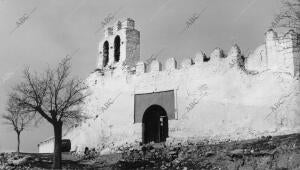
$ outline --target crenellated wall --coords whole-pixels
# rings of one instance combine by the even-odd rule
[[[169,141],[193,139],[206,139],[216,141],[220,141],[228,139],[246,139],[266,135],[275,135],[299,132],[300,128],[300,82],[296,75],[299,71],[297,63],[299,59],[297,51],[293,48],[286,48],[291,41],[287,40],[283,43],[274,31],[267,31],[266,36],[266,44],[259,47],[248,57],[243,56],[242,52],[236,44],[226,53],[218,47],[208,55],[201,51],[193,57],[184,59],[179,63],[173,58],[169,58],[163,64],[157,60],[151,61],[147,70],[145,62],[140,61],[133,62],[135,66],[124,64],[117,65],[95,70],[86,80],[91,94],[86,100],[83,109],[89,119],[69,131],[64,138],[71,139],[72,150],[83,150],[85,146],[98,148],[103,154],[108,152],[108,148],[113,148],[127,143],[142,142],[142,123],[134,123],[135,107],[135,95],[142,94],[155,94],[159,92],[174,91],[174,117],[168,121]],[[154,104],[161,105],[160,101],[147,101],[149,106]],[[284,37],[294,37],[291,31]],[[48,143],[43,146],[47,148]]]

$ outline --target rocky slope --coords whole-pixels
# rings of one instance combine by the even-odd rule
[[[213,144],[206,141],[197,142],[187,141],[180,143],[167,143],[130,146],[125,146],[118,148],[118,153],[104,155],[100,156],[96,150],[94,150],[88,154],[82,155],[73,153],[63,154],[63,165],[64,169],[212,169],[231,170],[254,169],[258,170],[273,169],[279,170],[290,169],[295,170],[300,169],[300,134],[290,134],[292,135],[276,136],[273,137],[269,136],[256,139],[241,141],[229,141]],[[28,154],[2,153],[0,157],[0,169],[47,169],[51,168],[52,158],[51,154]]]
[[[123,153],[123,160],[119,161],[115,166],[121,169],[141,168],[152,169],[225,169],[223,170],[243,169],[300,169],[300,134],[292,134],[294,135],[289,135],[273,137],[269,136],[258,139],[236,142],[238,141],[231,141],[215,144],[208,144],[205,142],[187,142],[169,146],[153,144],[155,145],[147,145],[137,149],[132,149]]]

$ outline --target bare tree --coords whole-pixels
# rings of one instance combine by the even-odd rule
[[[57,169],[61,168],[62,125],[71,124],[81,121],[84,117],[80,110],[80,106],[87,96],[86,92],[87,88],[83,82],[75,78],[70,78],[70,58],[64,58],[55,69],[48,68],[43,74],[31,73],[29,69],[25,69],[24,74],[24,80],[16,86],[10,96],[25,110],[28,112],[34,112],[46,120],[53,126],[55,139],[54,148],[53,168]]]
[[[275,17],[273,23],[272,21],[272,26],[273,28],[277,27],[292,29],[296,30],[299,34],[300,30],[300,0],[287,0],[283,1],[283,7],[280,13],[278,13]]]
[[[7,110],[8,113],[3,115],[2,118],[5,119],[5,124],[6,124],[12,127],[13,129],[17,134],[17,153],[21,152],[20,151],[20,136],[21,132],[27,128],[33,118],[33,116],[23,111],[21,107],[17,105],[13,98],[9,98],[7,105],[8,105],[6,110]]]

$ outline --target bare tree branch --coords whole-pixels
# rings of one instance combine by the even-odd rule
[[[6,120],[4,123],[12,127],[13,129],[17,134],[18,139],[17,152],[19,152],[20,144],[20,134],[23,130],[29,126],[34,117],[35,116],[31,114],[27,111],[28,110],[21,107],[21,106],[17,104],[17,102],[13,96],[10,96],[7,105],[7,113],[2,116],[3,119]]]
[[[43,74],[32,73],[28,68],[25,69],[24,74],[24,80],[16,86],[10,96],[22,109],[29,113],[33,113],[36,117],[37,113],[46,120],[53,125],[55,138],[55,145],[54,168],[60,168],[61,152],[62,124],[72,124],[77,123],[86,118],[81,111],[80,106],[88,95],[86,92],[88,87],[81,81],[74,78],[70,78],[70,70],[71,66],[69,57],[63,59],[55,69],[48,68]],[[20,122],[27,122],[21,119]]]
[[[275,27],[280,28],[278,27],[293,29],[300,29],[300,0],[287,0],[283,2],[283,7],[281,12],[275,16],[275,18],[272,24],[272,27]]]

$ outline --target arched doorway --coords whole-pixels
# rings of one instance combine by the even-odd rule
[[[114,42],[114,58],[115,62],[118,62],[120,59],[120,37],[118,36],[116,36]]]
[[[108,64],[109,58],[109,45],[108,41],[105,41],[103,45],[103,67],[104,67]]]
[[[143,143],[148,143],[153,141],[157,143],[166,141],[166,139],[168,136],[168,119],[166,111],[161,106],[157,105],[153,105],[146,109],[146,111],[144,113],[142,121],[142,137]]]

